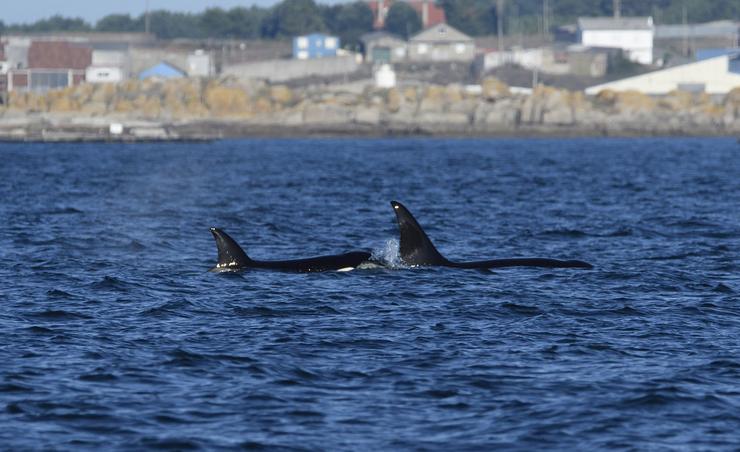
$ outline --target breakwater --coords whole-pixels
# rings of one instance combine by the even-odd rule
[[[269,135],[606,135],[740,135],[740,87],[723,96],[712,96],[702,93],[673,92],[658,98],[635,92],[604,91],[594,96],[539,85],[528,94],[515,93],[506,85],[493,78],[485,79],[478,90],[459,85],[408,84],[390,89],[377,89],[368,84],[326,85],[298,88],[257,82],[244,84],[231,77],[217,80],[129,81],[119,84],[87,84],[44,93],[10,93],[7,105],[0,107],[0,139],[58,141],[79,140],[167,140]]]

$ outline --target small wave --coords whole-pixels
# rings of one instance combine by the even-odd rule
[[[722,293],[734,293],[733,289],[726,285],[722,283],[720,283],[712,289],[712,291]]]
[[[142,311],[141,314],[147,316],[162,317],[166,317],[172,315],[182,315],[182,311],[186,310],[193,306],[192,303],[186,300],[181,300],[177,301],[173,301],[167,302],[159,306]]]
[[[196,450],[201,449],[201,445],[197,442],[188,439],[168,438],[143,438],[139,443],[139,445],[146,449],[169,450]]]
[[[555,229],[553,230],[547,230],[539,233],[538,235],[541,236],[557,237],[566,238],[581,238],[590,235],[583,231],[575,229]]]
[[[621,228],[609,233],[608,233],[603,236],[608,237],[623,237],[632,236],[634,233],[633,229],[632,229],[628,227],[624,227],[626,228]]]
[[[529,306],[512,303],[507,302],[501,305],[504,308],[512,312],[523,315],[532,316],[542,314],[542,311],[538,308],[533,306]]]
[[[34,326],[26,328],[26,332],[27,331],[34,334],[42,334],[46,335],[51,334],[58,334],[59,332],[52,329],[47,328],[39,326]]]
[[[164,364],[187,367],[197,367],[207,362],[208,361],[207,356],[192,352],[179,348],[178,348],[169,353],[170,359],[165,362]]]
[[[49,298],[68,299],[75,298],[75,296],[67,292],[57,289],[54,289],[47,291],[47,296],[51,297]]]
[[[58,208],[49,210],[47,211],[41,212],[42,214],[51,215],[58,215],[77,214],[84,213],[83,211],[73,207],[61,207],[63,208]]]
[[[143,244],[136,240],[132,240],[126,247],[128,250],[133,251],[142,251],[146,249],[146,248]]]
[[[109,276],[105,276],[99,281],[90,284],[90,287],[95,290],[109,290],[119,292],[128,292],[130,289],[130,284],[126,282],[115,277]]]
[[[93,382],[108,382],[117,380],[118,377],[112,374],[108,373],[90,373],[92,374],[87,374],[79,376],[78,378],[80,381]]]
[[[33,389],[27,386],[20,385],[12,383],[7,383],[3,384],[0,384],[0,393],[16,393],[29,392],[33,392]]]
[[[55,321],[60,320],[81,320],[93,318],[83,314],[62,310],[46,310],[44,311],[35,312],[27,314],[28,317],[45,320],[51,320]]]

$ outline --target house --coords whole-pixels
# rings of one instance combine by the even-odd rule
[[[365,61],[375,63],[394,63],[404,61],[407,55],[407,44],[405,40],[391,33],[380,31],[363,34],[360,39],[363,44],[365,57]]]
[[[13,64],[8,70],[7,87],[8,91],[22,90],[27,91],[45,91],[80,84],[85,80],[85,73],[92,61],[92,49],[87,45],[66,41],[39,41],[33,40],[26,46],[16,46]],[[23,52],[24,47],[27,51],[24,56]]]
[[[161,62],[139,73],[139,79],[144,80],[150,78],[166,79],[183,78],[187,76],[186,72],[167,62],[161,60]]]
[[[214,72],[211,62],[210,55],[201,49],[199,49],[187,56],[187,72],[189,77],[210,77]]]
[[[338,37],[326,35],[321,33],[314,33],[303,36],[298,36],[293,39],[293,58],[298,59],[309,59],[327,57],[336,57],[340,42]]]
[[[405,0],[407,4],[413,8],[417,13],[424,29],[438,24],[446,22],[445,10],[433,0]],[[384,28],[388,13],[394,1],[402,1],[400,0],[369,0],[367,3],[373,13],[375,30]]]
[[[653,64],[653,48],[654,26],[652,17],[617,17],[613,18],[601,17],[592,18],[580,17],[577,22],[579,39],[580,44],[589,47],[617,48],[622,49],[628,59],[641,64]]]
[[[475,57],[475,44],[473,38],[446,24],[438,24],[422,31],[410,38],[408,48],[408,57],[409,61],[428,62],[457,61],[472,62]]]
[[[663,95],[675,90],[679,90],[695,92],[705,92],[711,94],[726,94],[734,88],[740,87],[740,49],[735,52],[677,66],[590,87],[586,89],[586,93],[592,95],[604,90],[624,91],[633,90],[652,95]]]

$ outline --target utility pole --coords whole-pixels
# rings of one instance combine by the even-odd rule
[[[149,4],[149,0],[146,0],[145,13],[145,33],[148,34],[150,33],[150,17]]]
[[[496,12],[497,18],[497,27],[498,51],[501,52],[504,50],[503,39],[503,20],[504,0],[497,0]]]
[[[621,16],[621,0],[613,0],[613,15],[615,19],[619,19]]]
[[[549,13],[549,0],[543,0],[543,33],[545,41],[549,41],[549,30],[550,26]]]
[[[686,4],[684,0],[682,11],[682,33],[683,37],[682,48],[684,56],[688,57],[689,55],[688,29],[687,10]]]

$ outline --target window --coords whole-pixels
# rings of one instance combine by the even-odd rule
[[[300,49],[304,49],[308,48],[308,39],[305,37],[298,37],[296,41],[297,47]]]
[[[30,87],[35,90],[45,90],[59,88],[68,86],[68,75],[66,72],[54,73],[36,73],[32,72],[31,74]]]
[[[464,53],[466,49],[466,45],[463,43],[458,43],[456,44],[455,45],[455,52],[458,54],[462,54]]]
[[[421,44],[418,44],[417,50],[419,54],[425,54],[428,52],[429,48],[428,49],[428,44],[423,43],[419,43]]]
[[[297,58],[300,59],[308,59],[308,53],[306,50],[302,50],[297,52]]]
[[[335,49],[337,46],[337,39],[333,37],[329,37],[325,39],[325,48],[330,49]]]

